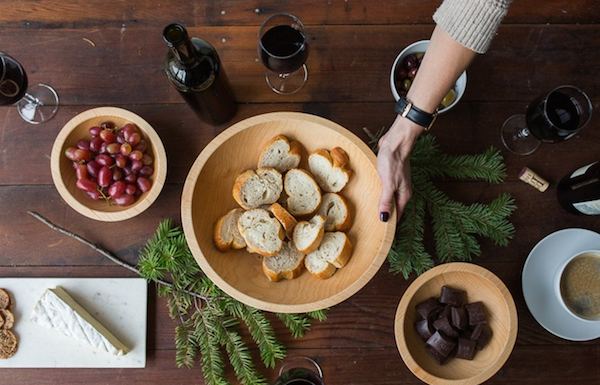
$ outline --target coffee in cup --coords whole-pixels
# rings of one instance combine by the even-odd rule
[[[579,253],[566,262],[560,272],[558,286],[560,299],[564,306],[573,314],[578,317],[588,321],[600,321],[600,251],[591,250]]]

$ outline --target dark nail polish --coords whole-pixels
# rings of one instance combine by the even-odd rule
[[[387,212],[384,212],[380,213],[380,220],[383,222],[387,222],[389,219],[389,213]]]

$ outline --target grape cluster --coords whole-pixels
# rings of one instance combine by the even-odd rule
[[[407,55],[396,69],[395,76],[396,90],[397,88],[399,96],[405,96],[410,88],[420,66],[424,56],[424,53],[416,53]],[[438,109],[442,109],[453,103],[457,95],[455,89],[450,89],[441,102]]]
[[[109,203],[112,199],[118,206],[128,206],[134,203],[137,197],[143,193],[149,191],[152,185],[150,179],[154,172],[152,156],[147,154],[148,143],[137,131],[135,125],[128,123],[118,130],[114,123],[106,121],[99,126],[90,127],[89,132],[91,136],[90,140],[82,139],[77,142],[76,147],[70,147],[65,150],[65,156],[72,161],[77,180],[76,187],[84,191],[93,200],[105,199]]]

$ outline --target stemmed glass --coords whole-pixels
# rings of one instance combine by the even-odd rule
[[[19,62],[13,58],[1,52],[0,53],[0,105],[11,105],[16,104],[20,116],[26,121],[32,124],[38,124],[47,121],[53,117],[58,109],[58,96],[55,90],[50,86],[43,84],[32,85],[28,87],[28,79],[25,71]]]
[[[295,356],[285,360],[279,371],[279,376],[273,385],[325,385],[322,369],[319,364],[310,357],[302,356]]]
[[[528,106],[526,114],[514,115],[507,119],[503,125],[501,132],[502,141],[508,150],[519,155],[528,155],[536,151],[541,143],[555,143],[569,139],[586,126],[591,119],[593,107],[590,99],[585,92],[576,87],[568,85],[562,85],[545,94],[541,95]]]
[[[287,95],[298,92],[306,82],[308,73],[305,63],[308,56],[308,45],[303,24],[297,17],[286,13],[279,13],[271,16],[264,21],[260,28],[258,36],[258,53],[261,60],[268,69],[265,76],[268,85],[275,93]]]

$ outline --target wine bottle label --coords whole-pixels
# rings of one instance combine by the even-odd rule
[[[597,161],[585,166],[580,168],[575,171],[570,177],[571,179],[585,174],[589,168],[598,162]]]
[[[518,174],[519,179],[530,185],[534,187],[541,192],[546,191],[549,186],[549,183],[534,172],[530,168],[524,167]]]
[[[574,208],[583,214],[590,215],[600,215],[600,200],[593,200],[595,201],[581,202],[577,203],[573,203]]]

